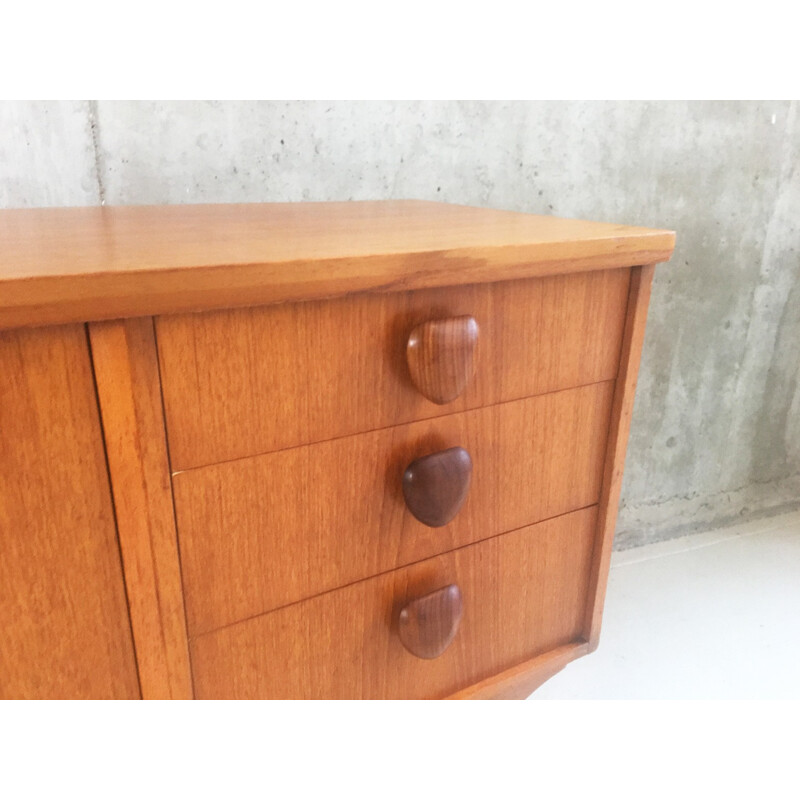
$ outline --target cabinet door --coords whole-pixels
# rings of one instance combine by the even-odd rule
[[[76,325],[41,329],[0,332],[0,633],[0,698],[134,698],[140,695],[113,511],[85,327]]]

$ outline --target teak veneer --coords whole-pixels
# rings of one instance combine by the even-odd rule
[[[0,531],[3,549],[0,561],[0,698],[523,698],[573,659],[596,649],[654,264],[671,257],[673,232],[416,201],[0,210]]]
[[[463,548],[313,598],[194,639],[193,646],[198,697],[248,699],[262,697],[316,699],[446,697],[539,654],[565,645],[581,637],[597,510],[592,507]],[[436,659],[421,658],[410,652],[398,634],[401,612],[410,603],[450,584],[459,586],[464,607],[453,643]]]
[[[345,298],[221,312],[160,317],[156,320],[172,467],[179,470],[245,457],[328,439],[616,378],[629,290],[629,270],[607,270],[590,273],[389,294],[357,295]],[[407,345],[424,321],[459,318],[469,314],[480,328],[473,374],[461,394],[445,405],[432,401],[415,385]]]
[[[173,478],[190,634],[207,631],[454,548],[598,503],[614,382],[604,382],[401,426],[178,473]],[[465,501],[452,520],[439,528],[424,524],[409,509],[402,488],[404,471],[418,456],[442,451],[462,445],[472,457],[473,469]],[[284,553],[302,553],[300,559],[285,559]]]
[[[3,210],[0,215],[0,328],[238,307],[341,296],[364,291],[393,291],[458,285],[658,263],[669,259],[675,242],[673,232],[418,201],[113,207]]]
[[[85,329],[80,325],[0,333],[0,457],[2,464],[0,491],[0,526],[2,550],[0,563],[0,698],[82,699],[139,697],[139,688],[111,495]]]

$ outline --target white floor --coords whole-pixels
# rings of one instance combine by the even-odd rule
[[[599,650],[571,664],[535,692],[531,699],[800,699],[800,512],[613,554]]]

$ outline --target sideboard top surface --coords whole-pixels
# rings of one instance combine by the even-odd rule
[[[656,263],[670,259],[676,237],[671,231],[583,221],[422,201],[394,201],[97,207],[0,210],[0,328],[195,311],[340,296],[361,291],[391,291],[491,281]]]

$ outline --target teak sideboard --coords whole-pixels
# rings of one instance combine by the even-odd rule
[[[0,210],[0,627],[0,698],[523,698],[572,660],[596,649],[654,264],[670,259],[675,234],[664,231],[417,201]]]

